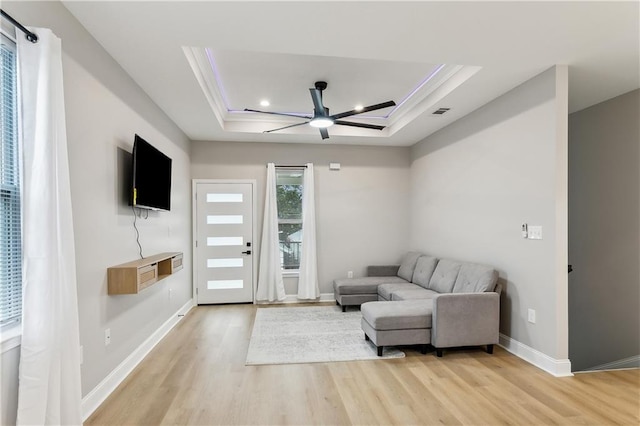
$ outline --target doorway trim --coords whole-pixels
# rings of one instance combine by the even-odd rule
[[[192,254],[192,296],[194,300],[194,305],[198,306],[197,282],[198,284],[196,247],[197,235],[197,211],[196,196],[198,184],[251,184],[252,210],[252,233],[253,251],[254,255],[259,251],[256,243],[257,221],[257,210],[256,195],[257,179],[192,179]],[[252,303],[256,305],[256,291],[258,256],[253,256],[252,269]]]

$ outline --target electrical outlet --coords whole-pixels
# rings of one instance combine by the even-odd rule
[[[104,334],[104,338],[105,346],[108,346],[110,343],[111,338],[110,333],[110,329],[105,329]]]
[[[353,278],[353,271],[348,271],[347,273],[347,277],[349,278]]]
[[[536,322],[536,311],[533,309],[528,309],[528,322],[535,324]]]

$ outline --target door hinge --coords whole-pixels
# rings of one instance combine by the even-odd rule
[[[195,246],[198,247],[198,242],[197,239],[195,242]]]
[[[196,288],[196,295],[198,295],[198,288]]]

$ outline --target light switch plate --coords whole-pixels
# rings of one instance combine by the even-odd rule
[[[542,240],[542,226],[530,226],[532,225],[528,226],[528,238],[531,239],[535,239]]]

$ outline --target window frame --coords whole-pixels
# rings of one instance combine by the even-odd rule
[[[280,206],[278,206],[278,230],[280,233],[280,224],[300,224],[301,231],[303,227],[302,210],[302,199],[304,191],[304,166],[296,167],[276,167],[276,194],[277,192],[279,174],[290,173],[300,173],[300,186],[302,190],[301,192],[300,205],[300,219],[280,218]],[[298,268],[292,269],[288,269],[284,268],[283,261],[281,257],[280,267],[283,276],[298,276],[300,269],[298,263]],[[301,247],[302,241],[300,241],[299,255],[301,253]],[[276,202],[278,202],[277,195],[276,196]]]
[[[11,121],[13,129],[10,133],[11,143],[15,144],[11,149],[15,156],[11,165],[15,179],[15,183],[2,185],[2,191],[8,193],[8,198],[17,197],[17,203],[19,211],[19,230],[20,240],[18,244],[20,248],[19,281],[20,293],[19,302],[22,306],[22,229],[23,231],[21,204],[22,206],[21,151],[19,139],[19,107],[17,74],[18,70],[17,45],[15,36],[2,29],[0,33],[1,42],[2,46],[9,46],[14,53],[13,57],[15,62],[13,67],[14,79],[12,86],[14,89],[12,94],[13,100],[12,104],[13,112]],[[22,308],[20,308],[15,318],[5,324],[0,325],[0,353],[3,353],[16,347],[21,345],[22,325]],[[5,108],[4,96],[0,108]],[[3,129],[7,130],[5,124],[3,121]],[[5,143],[4,134],[1,142]]]

